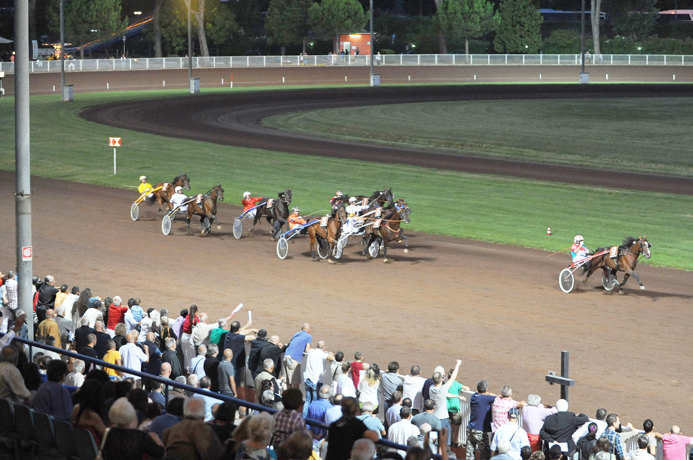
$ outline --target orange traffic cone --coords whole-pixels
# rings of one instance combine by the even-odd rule
[[[553,235],[552,234],[551,228],[549,226],[546,233],[549,236]]]

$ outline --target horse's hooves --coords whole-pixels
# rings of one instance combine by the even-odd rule
[[[334,260],[330,259],[328,259],[328,263],[332,264],[336,264],[336,262]]]
[[[645,290],[645,286],[640,286],[641,291],[642,290]]]
[[[218,224],[216,228],[218,229],[216,230],[221,230],[221,226],[219,225]]]
[[[387,257],[386,259],[385,257],[383,260],[384,263],[387,263],[388,261]]]
[[[405,247],[404,252],[406,255],[409,251],[409,249],[407,248],[406,249]]]

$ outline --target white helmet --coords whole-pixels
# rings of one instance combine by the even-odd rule
[[[356,203],[357,200],[356,197],[350,197],[349,199],[349,203]]]
[[[243,193],[243,198],[245,198],[251,196],[251,193],[248,191],[247,191]]]
[[[180,186],[176,186],[175,188],[175,192],[177,192],[177,193],[182,191],[182,187]]]
[[[142,180],[146,180],[147,178],[146,176],[142,175],[139,180],[142,181]]]
[[[341,197],[343,196],[343,192],[341,191],[337,191],[336,194],[337,197]]]
[[[297,207],[293,207],[292,212],[300,212],[300,209]]]
[[[574,238],[574,243],[584,242],[582,235],[576,235]]]

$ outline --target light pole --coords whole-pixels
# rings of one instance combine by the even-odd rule
[[[188,67],[189,81],[192,81],[193,76],[192,75],[192,55],[193,51],[192,44],[192,35],[191,12],[191,0],[186,0],[187,6],[188,8],[187,15],[188,39]]]
[[[60,0],[60,50],[61,72],[61,101],[68,101],[69,99],[65,93],[65,74],[64,51],[65,44],[64,21],[64,0]]]
[[[122,38],[123,46],[123,51],[122,55],[123,59],[125,58],[126,50],[126,37],[125,34]]]
[[[582,0],[581,5],[582,5],[581,12],[581,71],[579,81],[581,84],[585,84],[589,83],[589,74],[585,72],[585,0]],[[591,11],[591,15],[593,15],[595,11]]]
[[[370,59],[370,66],[369,64],[370,72],[370,86],[379,86],[379,79],[376,83],[376,77],[374,73],[374,64],[373,60],[374,56],[374,41],[373,28],[374,30],[373,22],[374,18],[373,9],[373,0],[370,0],[369,6],[370,6]]]

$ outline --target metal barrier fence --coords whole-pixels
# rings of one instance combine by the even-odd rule
[[[374,66],[486,66],[525,65],[574,66],[581,64],[581,56],[577,54],[530,54],[524,55],[502,54],[409,54],[391,55],[374,55]],[[335,55],[314,55],[312,56],[233,56],[193,57],[192,64],[194,69],[211,69],[301,67],[366,66],[370,65],[370,56],[366,55],[345,56]],[[96,59],[66,60],[65,65],[66,72],[188,69],[188,58],[180,57],[160,58]],[[586,56],[585,65],[682,66],[693,65],[693,55],[613,55]],[[60,72],[60,60],[30,62],[30,73],[49,73]],[[14,74],[14,62],[1,62],[0,70],[8,74]]]

